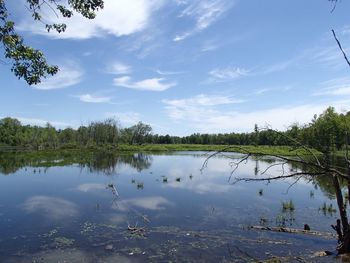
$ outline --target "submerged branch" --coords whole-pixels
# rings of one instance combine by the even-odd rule
[[[315,231],[309,230],[298,229],[283,227],[270,227],[260,226],[256,226],[252,225],[254,226],[249,226],[248,229],[255,230],[260,230],[278,232],[288,233],[299,234],[303,234],[317,236],[328,238],[337,238],[337,236],[336,235],[332,233]]]
[[[235,176],[235,181],[231,184],[234,184],[241,181],[249,182],[256,181],[265,181],[269,182],[273,180],[277,180],[291,178],[298,176],[314,176],[324,175],[327,173],[313,173],[301,172],[298,172],[287,175],[283,175],[271,177],[255,178],[250,178],[242,177],[244,178],[236,177]],[[299,178],[296,179],[299,180],[300,180],[301,177]]]

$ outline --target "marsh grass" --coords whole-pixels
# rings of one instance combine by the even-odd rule
[[[288,211],[292,212],[295,211],[295,206],[292,200],[288,200],[290,201],[282,202],[282,210],[283,212]]]

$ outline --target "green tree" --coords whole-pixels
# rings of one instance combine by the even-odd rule
[[[56,74],[59,70],[57,66],[48,64],[44,55],[41,51],[25,44],[24,40],[21,35],[16,32],[15,27],[15,21],[9,17],[9,13],[4,0],[0,0],[0,42],[2,43],[4,52],[4,57],[12,62],[12,66],[11,70],[19,79],[23,78],[29,85],[37,84],[41,82],[42,78],[46,78],[47,76]],[[28,8],[28,11],[32,13],[33,20],[40,22],[42,22],[43,16],[42,8],[45,6],[49,6],[54,13],[59,14],[63,17],[69,18],[73,16],[74,12],[78,12],[88,19],[93,19],[96,15],[96,11],[104,7],[103,0],[68,0],[66,5],[62,5],[59,0],[26,0]],[[54,30],[60,33],[66,31],[66,25],[62,23],[60,24],[44,24],[48,32]]]
[[[152,128],[150,125],[142,123],[143,122],[139,122],[135,125],[134,125],[126,130],[125,132],[128,137],[128,140],[129,144],[140,144],[144,143],[147,136],[152,132]]]

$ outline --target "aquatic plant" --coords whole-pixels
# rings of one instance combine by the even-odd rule
[[[331,216],[334,212],[335,214],[337,210],[334,208],[332,204],[327,205],[327,204],[325,201],[322,206],[322,207],[319,208],[319,212],[320,210],[322,211],[324,215],[330,214]]]
[[[75,240],[73,239],[72,239],[65,237],[57,237],[54,239],[55,247],[58,248],[63,248],[72,246]]]
[[[288,200],[290,201],[282,202],[282,210],[285,211],[289,211],[291,212],[295,210],[295,208],[294,204],[292,200]]]
[[[291,214],[290,213],[288,217],[285,216],[285,214],[281,214],[276,217],[276,225],[282,227],[286,227],[287,225],[292,226],[295,221],[295,219],[293,215]]]
[[[311,189],[309,194],[310,198],[314,198],[314,191],[312,190]]]

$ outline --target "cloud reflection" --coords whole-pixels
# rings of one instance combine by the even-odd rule
[[[166,206],[173,206],[174,204],[165,198],[160,196],[156,196],[152,197],[144,197],[140,198],[128,199],[118,202],[118,207],[116,208],[122,211],[127,211],[128,207],[132,206],[149,210],[162,210],[166,208]]]
[[[102,190],[106,189],[106,186],[102,184],[90,183],[86,183],[88,184],[82,184],[78,185],[77,189],[82,192],[87,192],[97,190]]]
[[[59,220],[77,216],[78,214],[78,206],[71,202],[64,199],[46,196],[35,196],[28,199],[22,204],[22,208],[28,213],[40,213],[45,217],[52,220]]]

